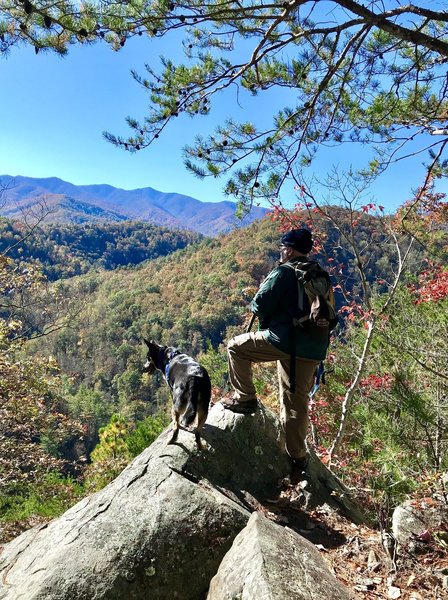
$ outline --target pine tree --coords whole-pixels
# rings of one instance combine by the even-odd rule
[[[324,3],[307,0],[275,1],[268,4],[194,0],[185,3],[162,0],[112,0],[76,3],[65,0],[56,4],[47,0],[15,0],[0,7],[0,54],[21,43],[32,44],[37,52],[48,49],[64,54],[72,43],[90,43],[103,40],[119,51],[130,37],[144,35],[156,40],[166,38],[178,46],[180,34],[186,59],[180,64],[169,57],[163,58],[161,73],[151,64],[143,76],[134,72],[134,79],[148,92],[150,103],[149,114],[141,119],[127,118],[132,134],[126,139],[106,132],[106,139],[129,151],[141,150],[157,140],[170,122],[180,117],[209,114],[217,95],[226,90],[236,90],[235,103],[246,94],[262,97],[268,123],[237,122],[229,116],[212,135],[198,138],[184,150],[186,167],[201,177],[228,176],[225,192],[239,198],[242,208],[248,208],[259,198],[276,199],[285,181],[292,180],[300,184],[302,170],[311,163],[320,148],[352,143],[378,147],[368,168],[370,175],[383,171],[392,162],[431,148],[439,176],[447,172],[444,154],[447,141],[447,108],[446,63],[448,56],[447,11],[438,5],[427,7],[411,3],[373,2],[366,4],[358,0],[334,0]]]

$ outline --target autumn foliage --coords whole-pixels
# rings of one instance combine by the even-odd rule
[[[416,299],[414,303],[419,304],[425,302],[438,302],[448,297],[448,271],[444,266],[432,264],[429,268],[423,271],[419,276],[418,284],[412,287]]]

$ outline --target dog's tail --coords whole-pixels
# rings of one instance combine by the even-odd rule
[[[191,425],[198,415],[198,428],[200,429],[207,418],[211,394],[211,385],[208,375],[205,377],[192,377],[188,383],[189,390],[188,397],[189,398],[187,408],[183,417],[183,423],[187,426]]]

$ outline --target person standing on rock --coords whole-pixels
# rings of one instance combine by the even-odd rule
[[[308,458],[305,441],[308,427],[308,410],[309,394],[313,386],[317,369],[326,355],[329,342],[328,321],[325,335],[316,335],[307,327],[293,326],[293,316],[296,310],[299,295],[296,268],[312,264],[320,268],[314,261],[310,262],[308,257],[313,245],[311,233],[305,228],[291,230],[283,235],[279,246],[280,258],[279,265],[273,269],[261,285],[249,307],[259,321],[259,330],[238,335],[228,342],[229,377],[234,390],[233,397],[221,399],[224,409],[243,414],[253,414],[257,409],[256,391],[253,383],[252,364],[276,361],[278,366],[279,394],[282,424],[285,432],[286,450],[292,461],[291,481],[298,480],[306,469]],[[328,287],[332,287],[327,273],[321,269],[328,279]]]

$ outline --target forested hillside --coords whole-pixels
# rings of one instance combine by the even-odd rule
[[[216,349],[225,338],[227,327],[236,327],[241,330],[248,302],[255,287],[275,262],[278,233],[275,225],[266,220],[216,240],[208,240],[132,269],[118,269],[109,273],[94,272],[59,285],[60,292],[73,298],[80,298],[79,314],[71,322],[69,327],[34,342],[35,350],[55,357],[64,373],[71,375],[75,390],[81,384],[100,393],[111,414],[118,409],[132,415],[137,411],[150,412],[155,409],[147,401],[154,400],[155,382],[142,379],[143,337],[153,338],[167,344],[173,344],[195,355],[206,349],[209,343]],[[161,392],[164,403],[167,394],[162,386]]]
[[[107,274],[91,273],[70,283],[65,288],[67,295],[80,286],[86,301],[86,309],[71,323],[69,331],[62,331],[41,341],[61,363],[64,370],[81,372],[84,380],[90,382],[88,373],[105,369],[104,365],[115,365],[105,376],[110,383],[116,374],[125,372],[130,355],[135,357],[135,345],[140,344],[143,336],[178,345],[195,354],[205,349],[209,341],[215,349],[224,339],[228,326],[242,325],[244,313],[255,289],[274,265],[278,257],[277,245],[280,234],[276,223],[268,219],[218,239],[204,241],[174,254],[159,258],[134,269],[118,270]],[[367,274],[375,282],[380,271],[384,280],[394,267],[392,255],[388,255],[382,239],[370,240],[374,221],[371,217],[365,217],[363,226],[358,227],[357,234],[360,246],[369,241],[369,262]],[[337,251],[338,275],[352,287],[357,285],[353,264],[354,258],[346,248],[339,247]],[[337,231],[329,232],[328,247],[336,247]],[[88,246],[81,241],[77,245],[78,253]],[[317,258],[324,262],[326,255],[317,253]]]
[[[277,223],[268,219],[218,239],[209,240],[133,269],[119,270],[107,274],[91,273],[59,287],[60,293],[73,298],[80,298],[79,314],[71,320],[69,327],[33,342],[38,351],[55,357],[63,372],[71,376],[75,391],[81,385],[100,394],[110,413],[117,410],[133,416],[153,411],[150,402],[162,395],[163,403],[167,396],[164,386],[158,391],[158,380],[148,381],[140,376],[143,353],[142,337],[152,338],[168,345],[175,345],[196,356],[210,348],[216,350],[232,334],[242,332],[249,302],[259,284],[278,259],[277,245],[280,234]],[[375,233],[375,218],[365,214],[355,231],[359,248],[367,247],[366,276],[375,288],[381,291],[396,267],[392,243],[381,232]],[[328,240],[315,256],[322,262],[331,261],[335,279],[356,297],[362,295],[359,277],[356,273],[356,259],[331,223],[321,219]],[[347,301],[338,288],[338,303],[341,307]],[[349,216],[335,208],[334,213],[342,220]],[[420,256],[417,251],[413,268],[418,269]],[[223,381],[214,376],[215,383],[221,385]]]
[[[147,223],[129,221],[118,223],[61,224],[43,225],[28,237],[26,227],[19,221],[10,221],[0,217],[0,254],[7,252],[11,258],[26,261],[37,260],[42,266],[43,273],[50,281],[82,274],[92,269],[103,269],[110,270],[120,266],[136,265],[146,260],[163,256],[200,240],[204,236],[196,233],[171,229]]]

